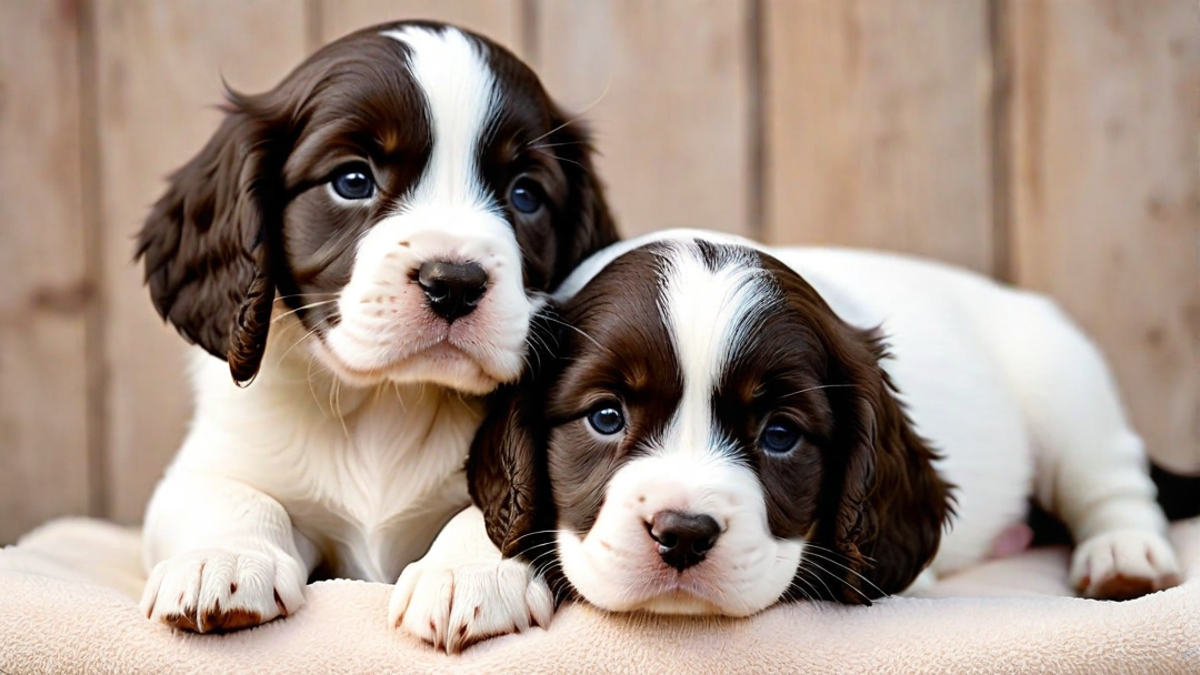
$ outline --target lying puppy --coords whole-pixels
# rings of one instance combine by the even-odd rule
[[[887,254],[819,249],[769,249],[713,234],[677,230],[615,245],[586,261],[556,292],[562,313],[557,347],[540,356],[522,383],[500,389],[475,442],[468,470],[473,497],[484,513],[488,534],[506,555],[521,556],[547,576],[560,598],[575,594],[607,610],[746,616],[779,602],[812,597],[859,604],[909,588],[930,562],[933,574],[947,574],[981,561],[1011,526],[1024,522],[1029,496],[1064,520],[1077,542],[1069,578],[1085,597],[1128,598],[1176,584],[1180,576],[1139,438],[1126,422],[1111,376],[1094,346],[1047,300],[947,266]]]
[[[481,36],[437,24],[407,22],[367,28],[320,49],[267,94],[234,96],[222,125],[200,153],[176,173],[139,234],[139,252],[154,305],[198,349],[192,364],[196,409],[187,439],[147,507],[144,557],[150,573],[141,606],[150,618],[197,633],[251,627],[298,610],[310,573],[393,583],[405,565],[422,555],[445,522],[469,502],[462,465],[484,408],[478,396],[521,375],[531,319],[545,304],[545,291],[560,282],[583,258],[617,239],[590,161],[587,138],[550,100],[534,74],[510,52]]]

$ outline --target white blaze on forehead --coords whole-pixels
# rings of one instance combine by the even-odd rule
[[[683,395],[676,413],[663,438],[661,452],[696,457],[716,453],[724,455],[723,447],[729,441],[718,436],[712,412],[713,396],[728,364],[745,343],[762,313],[774,305],[775,297],[767,284],[757,256],[748,248],[716,244],[720,261],[715,272],[705,261],[695,242],[675,241],[668,243],[661,272],[663,287],[659,310],[671,334],[683,378]]]
[[[726,233],[694,229],[677,228],[655,231],[612,244],[587,258],[565,279],[553,293],[553,299],[559,302],[564,302],[570,299],[607,266],[626,253],[656,242],[665,241],[690,242],[695,240],[753,248],[760,247],[755,242],[736,235]]]
[[[485,59],[484,46],[453,29],[436,30],[413,26],[381,33],[410,47],[408,69],[426,99],[433,138],[432,152],[424,173],[407,203],[411,206],[434,201],[479,208],[495,208],[480,178],[477,163],[481,137],[495,114],[498,96],[494,76]]]

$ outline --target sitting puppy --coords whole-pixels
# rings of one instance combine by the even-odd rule
[[[200,153],[174,175],[140,233],[138,251],[155,308],[187,339],[199,346],[192,365],[196,411],[183,447],[153,495],[145,522],[145,562],[151,571],[141,606],[151,619],[201,633],[250,627],[296,611],[311,573],[393,583],[407,563],[423,555],[440,528],[469,501],[462,465],[484,408],[479,396],[521,375],[531,319],[545,305],[545,293],[591,253],[616,240],[583,132],[550,101],[535,75],[512,54],[481,36],[438,24],[407,22],[367,28],[320,49],[267,94],[234,96],[222,125]]]
[[[585,261],[554,295],[561,306],[557,345],[538,358],[522,383],[501,388],[473,446],[468,472],[473,497],[482,510],[489,538],[508,556],[521,556],[547,577],[559,598],[577,595],[606,610],[746,616],[779,602],[813,597],[860,604],[908,588],[928,564],[940,576],[980,562],[1013,525],[1024,522],[1029,497],[1064,520],[1076,542],[1069,579],[1085,597],[1126,598],[1175,585],[1179,573],[1139,438],[1125,420],[1112,379],[1098,351],[1050,301],[950,267],[887,254],[819,249],[766,249],[714,234],[678,230],[618,244]]]

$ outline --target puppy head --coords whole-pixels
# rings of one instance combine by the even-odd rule
[[[168,191],[155,205],[139,237],[138,248],[154,305],[186,338],[228,362],[235,381],[248,381],[259,371],[274,307],[291,312],[310,336],[304,347],[343,381],[365,385],[386,381],[436,383],[479,394],[519,376],[529,321],[547,291],[590,253],[617,238],[593,171],[587,134],[552,103],[533,73],[510,52],[480,36],[443,25],[408,22],[365,29],[326,46],[304,62],[273,90],[258,96],[231,95],[225,120],[201,152],[171,177]]]
[[[539,355],[540,368],[520,383],[503,388],[476,439],[468,469],[473,497],[484,511],[491,537],[504,552],[540,563],[551,582],[607,610],[750,615],[782,599],[817,597],[857,604],[905,588],[935,554],[948,511],[948,488],[931,466],[935,455],[911,428],[879,363],[884,351],[878,336],[846,326],[804,280],[769,255],[744,247],[683,239],[649,244],[616,258],[562,306],[554,357]]]

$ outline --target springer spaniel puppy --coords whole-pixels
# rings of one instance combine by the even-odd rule
[[[561,305],[556,344],[535,359],[525,380],[499,389],[467,463],[471,489],[491,539],[506,555],[522,557],[546,575],[558,598],[580,597],[605,610],[747,616],[780,601],[817,598],[860,604],[908,589],[927,566],[937,576],[981,562],[1014,525],[1024,524],[1029,497],[1064,520],[1076,540],[1070,582],[1088,598],[1127,598],[1175,585],[1180,573],[1147,470],[1142,441],[1126,421],[1111,375],[1096,348],[1049,300],[951,267],[888,254],[826,249],[765,249],[737,238],[678,230],[618,244],[587,260],[554,294]],[[512,591],[501,588],[491,602],[503,606]]]
[[[150,574],[141,605],[150,619],[202,634],[254,626],[294,612],[304,603],[303,588],[312,574],[391,582],[426,550],[443,525],[469,502],[463,464],[484,408],[482,395],[520,377],[531,323],[553,288],[584,258],[617,238],[589,157],[588,138],[547,96],[534,73],[508,51],[484,37],[444,25],[406,21],[369,28],[340,39],[312,55],[272,90],[259,96],[233,96],[221,127],[198,155],[176,173],[139,234],[138,250],[151,296],[159,313],[197,347],[192,364],[196,412],[181,450],[154,493],[146,515],[144,558]]]

